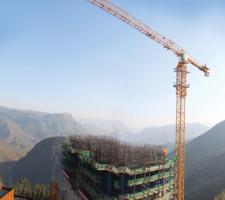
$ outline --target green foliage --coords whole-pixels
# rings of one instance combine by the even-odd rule
[[[50,193],[46,187],[45,185],[37,184],[33,186],[31,186],[28,180],[29,179],[24,178],[19,181],[18,182],[15,187],[15,194],[26,198],[29,198],[37,200],[49,200],[50,198]],[[58,200],[64,200],[64,198],[62,197],[58,197]]]
[[[43,185],[41,185],[37,184],[39,185],[34,185],[34,187],[32,193],[32,198],[34,198],[36,200],[40,200],[49,199],[49,193],[50,192],[46,191],[46,187]]]
[[[3,185],[3,180],[1,176],[0,177],[0,185]]]
[[[15,189],[15,193],[18,195],[29,198],[32,196],[32,191],[31,186],[28,180],[29,179],[24,178],[22,179],[16,184]]]
[[[218,196],[213,199],[215,200],[225,200],[225,190],[221,192]]]

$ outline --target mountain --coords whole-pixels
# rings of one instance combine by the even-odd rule
[[[206,200],[211,199],[225,187],[225,175],[224,171],[225,167],[225,120],[211,129],[204,134],[198,137],[187,144],[186,157],[186,170],[187,168],[185,194],[187,200]],[[0,176],[2,176],[6,184],[13,184],[23,177],[27,177],[33,185],[38,183],[47,184],[54,178],[60,182],[62,179],[60,172],[61,145],[65,138],[63,137],[53,137],[51,138],[45,139],[34,146],[25,157],[17,161],[11,162],[0,163]]]
[[[196,138],[186,145],[186,164],[185,195],[185,199],[190,200],[210,200],[225,188],[225,126],[225,121],[223,121],[218,124],[209,130],[204,134]]]
[[[12,185],[22,178],[27,177],[31,184],[49,184],[52,180],[63,181],[60,172],[61,150],[61,144],[65,141],[65,137],[52,137],[54,138],[49,138],[42,141],[35,145],[32,150],[28,152],[26,156],[17,161],[12,162],[0,163],[0,176],[3,177],[4,182],[8,185]]]
[[[106,135],[121,140],[126,141],[130,134],[132,134],[140,130],[136,129],[126,126],[122,121],[118,120],[114,120],[96,119],[76,119],[85,129],[85,130],[91,134],[96,135]]]
[[[49,137],[60,136],[68,136],[76,133],[84,134],[86,132],[79,123],[75,122],[71,114],[63,113],[50,113],[21,110],[13,109],[4,107],[0,107],[0,139],[1,145],[0,149],[4,147],[4,152],[0,156],[0,162],[15,160],[25,155],[27,151],[31,149],[35,144],[44,139]]]
[[[130,142],[139,143],[147,143],[160,145],[167,144],[173,144],[175,141],[175,125],[166,125],[168,126],[154,127],[148,127],[143,129],[140,133],[136,134],[128,135],[130,136],[126,139]],[[186,139],[189,140],[190,140],[204,133],[208,128],[208,127],[198,123],[189,123],[191,124],[187,124],[186,133]]]
[[[125,132],[131,132],[131,128],[126,126],[122,121],[118,120],[113,120],[97,119],[75,119],[83,125],[85,126],[90,125],[94,127],[97,127],[104,131],[108,133],[116,131]]]
[[[151,127],[147,127],[143,129],[138,129],[132,128],[127,126],[122,122],[118,120],[112,120],[90,119],[77,119],[78,122],[82,124],[82,125],[87,131],[96,135],[107,135],[127,142],[143,144],[147,143],[159,145],[163,145],[174,146],[175,138],[175,125],[159,126]],[[187,125],[187,131],[186,136],[187,142],[194,138],[202,134],[208,130],[208,127],[199,123],[191,123]]]

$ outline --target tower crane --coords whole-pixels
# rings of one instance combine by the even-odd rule
[[[171,40],[167,38],[155,31],[150,27],[146,25],[134,17],[124,10],[120,8],[108,0],[86,0],[123,21],[135,29],[141,32],[148,37],[176,55],[179,59],[178,63],[175,69],[176,73],[176,84],[174,85],[176,88],[176,132],[175,153],[176,159],[175,170],[174,193],[174,200],[184,200],[184,186],[185,164],[185,105],[188,85],[187,82],[187,65],[190,64],[198,69],[203,72],[205,76],[209,76],[209,68],[201,64],[189,54],[181,47]]]

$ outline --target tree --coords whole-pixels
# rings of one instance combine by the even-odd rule
[[[3,180],[1,176],[0,177],[0,186],[4,185],[3,184]]]
[[[41,200],[48,199],[49,197],[49,192],[46,191],[46,187],[43,185],[38,184],[36,185],[35,185],[33,189],[32,196],[35,200]]]
[[[41,184],[37,184],[31,187],[30,183],[29,183],[28,179],[24,178],[17,182],[17,183],[14,188],[15,188],[15,194],[19,196],[21,196],[25,198],[31,198],[37,200],[49,200],[50,196],[50,192],[49,191],[46,187],[46,186]],[[65,200],[64,198],[59,196],[58,199],[59,200]]]
[[[29,179],[23,178],[16,184],[15,188],[15,192],[17,196],[18,195],[29,198],[32,196],[32,189],[30,184],[28,180]]]

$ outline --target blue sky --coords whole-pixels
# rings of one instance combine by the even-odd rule
[[[36,1],[24,0],[1,0],[0,5],[0,63],[1,69],[0,78],[1,82],[0,87],[1,92],[0,104],[4,106],[53,112],[71,112],[75,118],[94,118],[123,120],[128,125],[136,127],[170,124],[175,122],[175,90],[173,86],[175,79],[175,74],[173,70],[177,63],[176,57],[137,31],[84,0],[40,0]],[[112,1],[157,31],[173,40],[183,47],[202,63],[211,67],[213,71],[209,78],[205,78],[202,73],[190,66],[188,81],[191,86],[188,92],[187,105],[187,122],[199,122],[210,126],[224,119],[225,107],[224,101],[225,97],[224,81],[225,73],[225,49],[224,45],[225,25],[225,1],[212,1],[206,0],[202,1],[186,0],[182,1],[176,0],[167,1],[161,0],[154,1],[144,0],[116,0]]]

